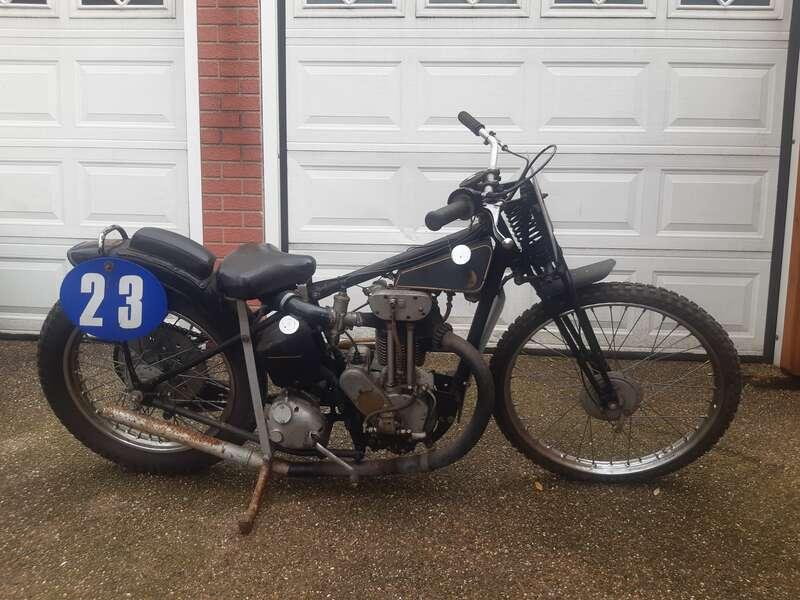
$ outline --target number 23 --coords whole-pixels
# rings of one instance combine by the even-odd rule
[[[142,308],[143,282],[141,277],[137,275],[124,275],[119,279],[118,294],[125,298],[125,305],[118,308],[118,322],[121,329],[134,329],[140,327],[142,323]],[[80,326],[103,327],[103,317],[96,315],[97,311],[105,296],[105,279],[101,274],[89,272],[84,274],[81,278],[81,294],[92,294],[79,319]]]

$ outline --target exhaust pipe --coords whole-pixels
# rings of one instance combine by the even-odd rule
[[[200,451],[208,453],[222,459],[232,461],[247,467],[260,468],[265,462],[256,448],[241,446],[212,437],[194,429],[115,406],[105,406],[98,409],[97,413],[108,420],[175,442],[180,443]]]

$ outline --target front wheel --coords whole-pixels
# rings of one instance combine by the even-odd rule
[[[497,394],[495,416],[500,429],[520,452],[549,470],[576,479],[610,482],[644,481],[675,471],[701,456],[719,440],[733,419],[741,395],[741,377],[737,353],[728,335],[706,311],[682,296],[660,288],[633,283],[602,283],[578,290],[578,306],[584,310],[609,366],[609,378],[616,392],[620,407],[615,410],[601,408],[594,391],[585,379],[554,322],[541,305],[534,306],[520,316],[502,337],[491,363]],[[574,309],[565,307],[560,314],[581,331]]]

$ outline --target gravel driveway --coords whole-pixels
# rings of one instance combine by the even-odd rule
[[[748,365],[751,380],[735,423],[714,452],[685,470],[647,486],[610,486],[569,483],[548,474],[517,455],[493,425],[474,452],[455,466],[435,473],[367,481],[352,489],[347,481],[275,480],[256,530],[246,539],[235,533],[235,521],[249,497],[255,474],[223,464],[198,477],[155,477],[129,474],[88,451],[70,436],[49,412],[37,383],[34,342],[0,341],[0,594],[0,598],[526,598],[797,598],[800,593],[800,391],[772,389],[763,385],[770,368]]]

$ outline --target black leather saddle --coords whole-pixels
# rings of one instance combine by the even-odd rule
[[[217,286],[223,294],[231,298],[244,299],[262,298],[271,294],[291,288],[310,279],[316,268],[315,258],[309,256],[284,253],[271,244],[261,244],[249,243],[243,245],[223,259],[217,274]]]
[[[196,242],[175,232],[158,228],[146,227],[137,231],[132,237],[129,244],[130,249],[137,252],[162,258],[200,279],[204,279],[211,275],[216,259],[215,255]]]

